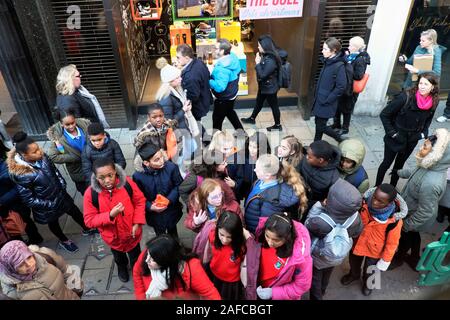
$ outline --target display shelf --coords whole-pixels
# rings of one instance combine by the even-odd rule
[[[130,0],[130,4],[133,20],[137,21],[148,20],[158,20],[161,18],[162,10],[162,5],[161,0],[150,0],[146,1],[140,0]]]

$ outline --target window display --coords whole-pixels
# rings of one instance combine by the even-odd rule
[[[174,20],[190,21],[203,20],[208,20],[229,19],[233,17],[232,0],[175,0],[172,7]]]

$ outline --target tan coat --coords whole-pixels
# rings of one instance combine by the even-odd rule
[[[65,279],[70,275],[66,273],[67,269],[67,265],[63,258],[50,249],[45,247],[40,248],[32,245],[28,248],[33,252],[37,252],[45,254],[51,257],[55,262],[56,266],[49,264],[39,253],[35,254],[36,261],[38,272],[31,281],[22,281],[8,276],[4,274],[0,274],[0,282],[4,294],[11,298],[21,300],[79,300],[78,295],[65,286]]]

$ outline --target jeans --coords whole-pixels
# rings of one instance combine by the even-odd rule
[[[274,116],[275,125],[279,125],[280,123],[280,112],[278,102],[277,93],[271,94],[263,94],[258,90],[257,96],[256,99],[256,105],[252,113],[251,118],[256,119],[257,116],[262,109],[263,107],[264,102],[266,99],[268,103],[272,110],[273,118]]]
[[[244,129],[235,110],[234,109],[235,99],[231,100],[222,100],[216,99],[214,102],[214,109],[212,117],[213,121],[213,128],[221,131],[223,122],[226,116],[233,126],[235,130],[238,129]]]
[[[313,268],[313,273],[311,286],[310,291],[310,300],[322,300],[329,282],[334,267],[327,268],[321,269],[320,270],[314,267]]]
[[[327,124],[328,118],[322,118],[315,116],[315,120],[316,130],[315,134],[314,141],[322,140],[322,137],[324,133],[331,137],[335,139],[336,141],[341,142],[342,140],[339,134],[332,129],[331,127],[327,126]]]
[[[403,168],[403,166],[413,151],[416,145],[410,145],[407,149],[397,153],[393,151],[385,144],[384,152],[384,156],[383,160],[378,169],[376,180],[376,186],[382,184],[385,175],[391,164],[395,161],[392,172],[390,184],[395,187],[399,179],[397,171]]]
[[[111,249],[114,259],[114,260],[118,267],[123,268],[127,268],[129,262],[130,264],[131,269],[132,269],[140,254],[141,253],[140,244],[138,243],[133,249],[127,252],[122,252],[112,249]]]

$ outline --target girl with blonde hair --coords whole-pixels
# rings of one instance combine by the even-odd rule
[[[283,163],[289,164],[293,166],[293,167],[297,167],[303,157],[303,146],[299,139],[292,135],[284,137],[280,142],[280,144],[277,148],[277,155]]]

